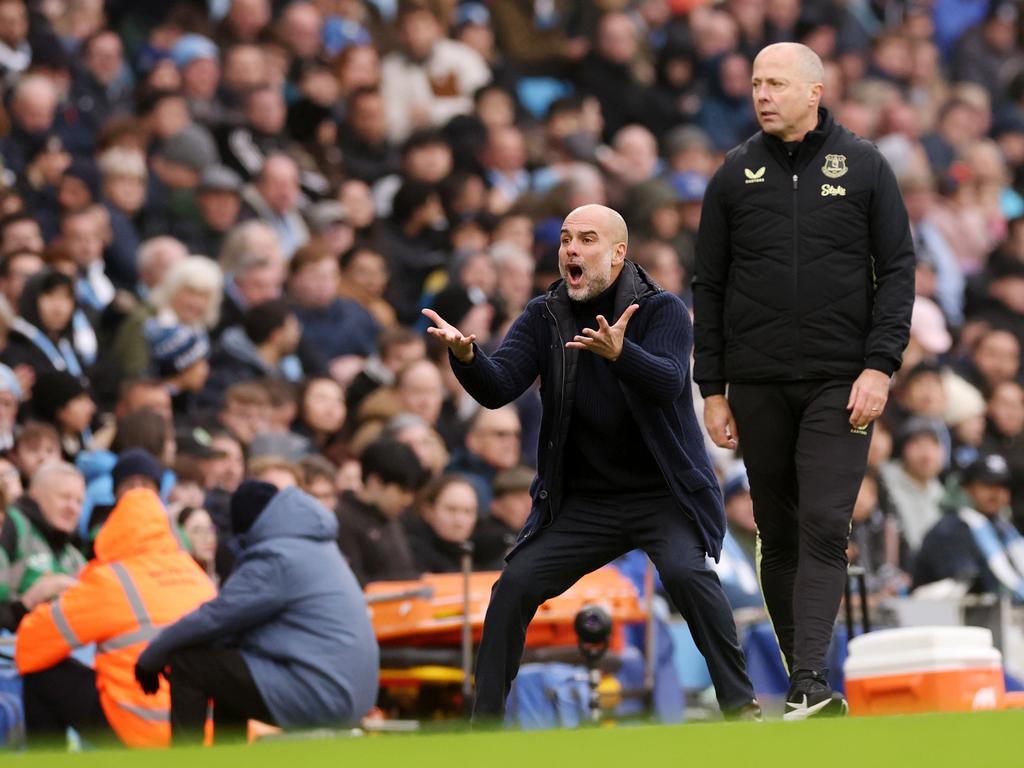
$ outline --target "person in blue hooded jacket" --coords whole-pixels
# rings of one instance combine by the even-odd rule
[[[337,548],[337,519],[313,498],[295,487],[280,490],[264,481],[245,481],[231,497],[231,521],[242,550],[234,571],[217,597],[163,630],[140,656],[134,673],[144,691],[156,691],[160,673],[170,678],[172,742],[201,743],[210,699],[218,738],[252,718],[285,728],[356,724],[376,702],[379,653],[362,590]]]

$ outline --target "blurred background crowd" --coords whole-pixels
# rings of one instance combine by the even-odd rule
[[[540,413],[535,391],[499,411],[483,410],[459,387],[441,350],[426,337],[419,309],[430,307],[491,350],[527,303],[557,278],[558,232],[564,214],[584,203],[605,203],[622,212],[630,228],[629,256],[688,304],[703,191],[726,151],[756,131],[750,85],[751,58],[768,42],[803,41],[825,61],[824,104],[843,125],[878,144],[898,177],[913,227],[918,266],[912,337],[886,413],[874,430],[869,471],[858,499],[849,555],[868,569],[870,591],[886,596],[950,577],[971,591],[1009,590],[1024,599],[1024,556],[1015,558],[1024,516],[1024,60],[1020,3],[1001,0],[492,0],[215,0],[169,4],[90,0],[0,0],[0,495],[53,546],[72,546],[85,555],[114,500],[112,470],[120,453],[142,447],[161,463],[157,484],[194,555],[214,577],[228,574],[232,555],[227,500],[244,477],[300,486],[339,515],[340,546],[362,583],[458,569],[460,542],[474,539],[477,568],[498,568],[527,512]],[[714,449],[729,511],[734,595],[752,594],[753,515],[739,455]],[[1008,574],[981,545],[948,555],[963,531],[933,528],[967,506],[985,516],[1010,558]],[[13,542],[25,533],[7,517],[2,538],[11,576],[3,590],[26,607],[59,593],[64,581],[27,593]],[[59,457],[80,468],[66,514],[50,488],[29,488],[36,468]]]

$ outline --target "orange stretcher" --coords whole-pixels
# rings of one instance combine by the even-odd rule
[[[365,590],[377,639],[381,646],[455,646],[459,644],[464,620],[464,576],[459,573],[446,574],[428,574],[415,581],[374,582],[367,585]],[[564,593],[542,604],[528,630],[526,647],[575,646],[577,642],[573,624],[577,613],[587,605],[601,605],[612,617],[614,628],[610,649],[619,650],[623,647],[622,624],[645,621],[646,614],[636,589],[630,581],[614,568],[606,567],[586,575]],[[501,574],[497,570],[470,574],[468,614],[474,642],[479,641],[492,586]]]

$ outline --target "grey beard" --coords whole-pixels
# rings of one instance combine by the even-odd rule
[[[574,289],[567,286],[568,295],[571,300],[578,302],[585,302],[597,296],[605,290],[610,284],[609,279],[603,276],[597,276],[592,278],[586,287]]]

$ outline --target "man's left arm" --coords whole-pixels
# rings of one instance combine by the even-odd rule
[[[865,345],[865,368],[879,371],[890,376],[900,368],[903,352],[909,341],[910,324],[915,293],[915,257],[907,212],[894,174],[884,158],[879,158],[879,166],[872,196],[868,222],[875,288],[873,302],[871,325]]]
[[[625,383],[648,400],[659,403],[673,402],[680,396],[687,381],[687,370],[693,342],[693,329],[686,307],[678,298],[667,292],[662,292],[648,299],[642,309],[647,316],[641,332],[635,341],[624,337],[620,354],[611,364],[612,371]]]
[[[287,597],[282,591],[282,564],[276,555],[249,559],[233,572],[217,596],[163,630],[149,645],[140,658],[140,665],[147,668],[161,668],[168,655],[179,648],[205,644],[222,637],[242,632],[267,621],[281,611],[287,602]]]

